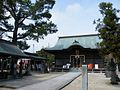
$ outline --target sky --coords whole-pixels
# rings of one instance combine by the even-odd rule
[[[101,17],[101,15],[99,11],[99,6],[98,8],[99,3],[104,2],[109,2],[113,3],[113,7],[117,8],[115,9],[120,9],[120,0],[56,0],[56,2],[52,10],[51,11],[52,16],[51,21],[52,21],[57,25],[58,31],[57,33],[48,35],[47,37],[44,37],[44,39],[40,39],[39,42],[33,41],[28,41],[28,43],[30,46],[30,48],[26,51],[30,52],[34,52],[33,53],[37,51],[41,50],[41,48],[52,47],[57,43],[58,37],[63,36],[81,35],[91,34],[95,34],[98,33],[95,29],[95,25],[93,23],[94,20],[96,20]]]

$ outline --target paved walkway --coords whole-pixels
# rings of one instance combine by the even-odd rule
[[[17,80],[9,82],[6,82],[6,85],[10,85],[10,86],[18,88],[15,90],[36,90],[34,89],[39,90],[60,90],[58,89],[65,90],[82,90],[82,76],[80,75],[80,71],[79,73],[77,72],[71,72],[67,73],[59,72],[60,73],[56,72],[58,73],[48,74],[39,74],[41,75],[36,74],[34,75],[38,78],[35,78],[30,76],[27,80],[26,78],[22,80],[18,81]],[[118,85],[111,85],[110,82],[110,78],[106,78],[104,74],[105,73],[89,73],[88,76],[88,90],[120,90],[120,81]],[[14,89],[10,89],[8,88],[9,89],[3,88],[5,89],[1,88],[0,89],[1,90],[12,90]],[[64,86],[65,85],[67,84],[67,86],[65,87]],[[120,78],[120,74],[119,72],[119,76]],[[4,82],[3,84],[5,84]],[[61,88],[63,87],[65,88]],[[78,76],[80,77],[77,77]]]
[[[32,76],[25,76],[21,79],[16,79],[12,80],[2,81],[0,83],[0,90],[12,90],[17,88],[24,87],[28,85],[36,84],[37,83],[42,82],[46,80],[60,76],[66,74],[66,72],[55,72],[43,74],[34,72],[33,74],[32,72]]]
[[[63,75],[55,78],[51,79],[38,83],[24,87],[17,89],[15,90],[59,90],[60,89],[69,83],[81,74],[80,72],[70,72],[68,73]]]

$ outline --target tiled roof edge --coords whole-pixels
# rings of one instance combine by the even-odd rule
[[[98,36],[100,34],[89,34],[85,35],[79,35],[67,36],[60,36],[59,39],[62,38],[69,38],[76,37],[80,37],[93,36]]]

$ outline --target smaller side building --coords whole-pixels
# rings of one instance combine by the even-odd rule
[[[1,39],[0,40],[0,79],[7,78],[8,74],[9,75],[17,74],[15,73],[16,69],[15,67],[17,67],[17,60],[23,58],[28,58],[28,56],[21,50],[15,45],[11,42]]]
[[[64,68],[65,65],[69,65],[72,68],[77,67],[81,67],[83,63],[89,64],[87,65],[90,67],[91,69],[91,67],[96,69],[103,68],[104,66],[104,62],[100,55],[99,56],[99,51],[97,43],[98,43],[102,40],[100,40],[98,34],[92,34],[88,35],[83,35],[73,36],[69,36],[59,37],[59,38],[55,46],[54,47],[43,49],[47,52],[55,55],[55,67]]]
[[[15,78],[20,77],[24,75],[28,75],[30,71],[31,68],[32,70],[34,66],[34,70],[37,70],[37,72],[39,68],[39,72],[41,70],[40,65],[40,63],[43,67],[42,70],[44,70],[43,73],[45,72],[45,66],[46,58],[40,57],[36,54],[34,53],[24,52],[18,47],[12,43],[12,42],[1,39],[0,40],[0,79],[6,79],[11,77]]]
[[[46,73],[47,71],[47,65],[46,67],[47,59],[46,58],[38,56],[38,54],[36,53],[24,52],[25,54],[29,56],[30,59],[30,63],[31,71],[37,71],[42,73]],[[23,60],[24,60],[24,59],[23,58]]]

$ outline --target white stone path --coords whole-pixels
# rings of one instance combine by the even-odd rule
[[[16,89],[17,90],[59,90],[60,89],[69,83],[81,74],[81,72],[71,72],[67,73],[58,77],[47,80],[42,82],[30,85],[20,88]]]

